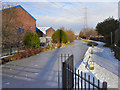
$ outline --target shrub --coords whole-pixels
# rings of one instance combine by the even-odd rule
[[[59,29],[57,31],[56,30],[52,36],[53,43],[54,42],[55,42],[59,43],[60,41],[64,43],[67,43],[68,39],[66,34],[63,30]]]
[[[65,31],[69,42],[73,42],[75,39],[75,35],[73,31],[71,30],[67,30]]]
[[[39,39],[37,34],[35,33],[28,32],[27,34],[26,32],[23,42],[26,47],[33,48],[38,48],[40,45],[40,39]]]
[[[16,59],[21,59],[22,55],[20,51],[19,53],[17,53],[14,55]]]
[[[29,57],[38,53],[42,52],[44,50],[42,49],[36,48],[38,49],[32,48],[26,48],[24,52],[15,53],[13,56],[9,56],[2,59],[2,64],[5,64],[7,62],[19,59]]]
[[[112,31],[112,36],[113,40],[112,44],[114,44],[115,40],[115,32],[119,27],[119,21],[115,19],[112,17],[113,18],[110,17],[101,22],[97,24],[96,29],[98,32],[98,34],[103,35],[105,39],[105,43],[109,45],[111,44],[111,33]]]

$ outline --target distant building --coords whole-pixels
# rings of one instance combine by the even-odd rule
[[[36,31],[38,35],[38,37],[45,37],[46,36],[41,30],[36,27]]]
[[[75,35],[75,39],[80,39],[79,35]]]
[[[13,46],[19,44],[17,45],[21,45],[22,43],[23,38],[26,32],[34,32],[35,34],[36,30],[36,19],[28,12],[20,5],[16,5],[18,6],[15,6],[7,8],[1,10],[2,14],[2,27],[3,39],[2,37],[3,41],[3,45],[4,47],[7,46],[11,45]],[[7,37],[7,38],[5,37],[6,35]],[[4,41],[5,40],[7,41]]]
[[[45,36],[45,37],[50,38],[51,38],[53,34],[55,31],[52,27],[36,27],[41,31],[42,31]]]
[[[56,31],[52,27],[37,27],[38,28],[38,32],[37,33],[39,32],[40,34],[41,34],[40,40],[42,41],[42,43],[45,42],[45,40],[46,40],[46,42],[47,44],[50,45],[51,43],[53,33]],[[40,33],[41,31],[42,33]],[[45,39],[46,38],[46,39]]]

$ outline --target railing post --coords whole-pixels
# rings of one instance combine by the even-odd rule
[[[100,81],[98,79],[98,90],[100,89]]]
[[[67,65],[67,86],[68,90],[69,90],[70,86],[70,73],[69,68],[70,70],[69,65],[68,63]]]
[[[76,67],[75,69],[75,90],[76,90]]]
[[[78,71],[78,90],[79,90],[79,69]]]
[[[83,90],[83,85],[82,81],[83,77],[82,74],[82,70],[81,72],[81,90]]]
[[[71,68],[73,73],[72,74],[72,89],[74,86],[74,56],[72,54],[72,64]]]
[[[88,90],[90,90],[90,75],[88,75],[88,82],[89,80],[88,85]]]
[[[62,64],[62,89],[65,90],[67,87],[67,81],[66,78],[67,80],[66,73],[67,75],[66,70],[66,63],[64,61]]]
[[[93,90],[94,90],[94,84],[95,80],[94,82],[94,76],[93,79]]]
[[[103,90],[107,90],[107,82],[103,82]]]
[[[85,90],[86,90],[86,73],[84,73],[84,78],[85,78],[84,82]]]

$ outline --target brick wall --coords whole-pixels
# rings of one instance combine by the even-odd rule
[[[7,10],[3,10],[2,13],[2,28],[3,36],[2,38],[4,43],[4,41],[6,37],[4,36],[7,36],[6,42],[7,40],[7,44],[9,47],[9,44],[15,44],[19,42],[21,42],[18,44],[22,44],[22,41],[24,36],[26,32],[36,32],[36,20],[25,11],[22,9],[23,8],[19,6],[19,7],[12,8]],[[19,31],[19,27],[20,29],[21,27],[23,32],[20,34]]]
[[[24,31],[31,32],[36,32],[36,20],[25,11],[20,7],[17,7],[18,11],[19,11],[18,16],[15,20],[16,22],[16,20],[22,22],[23,25],[20,26],[22,27]]]
[[[49,28],[46,32],[46,35],[50,37],[52,37],[52,36],[55,31],[53,28]]]

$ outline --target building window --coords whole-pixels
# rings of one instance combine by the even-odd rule
[[[19,33],[22,33],[22,28],[19,28]]]
[[[36,31],[38,31],[38,28],[36,26]]]

